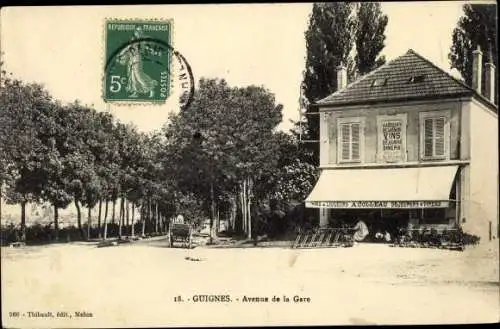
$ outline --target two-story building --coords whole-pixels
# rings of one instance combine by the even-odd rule
[[[320,226],[335,225],[339,221],[354,221],[362,218],[372,231],[381,229],[394,232],[399,227],[426,225],[451,226],[458,224],[467,232],[480,236],[483,242],[499,236],[498,203],[498,126],[497,108],[495,104],[494,65],[486,63],[486,95],[480,95],[483,65],[481,50],[474,51],[473,68],[473,86],[467,86],[412,50],[389,62],[347,86],[346,69],[338,68],[338,91],[315,103],[320,113],[320,176],[313,190],[306,200],[306,208],[320,208]]]

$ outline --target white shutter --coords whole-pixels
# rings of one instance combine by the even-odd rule
[[[350,125],[348,124],[341,124],[341,151],[342,149],[341,156],[342,160],[350,160],[350,138],[351,140],[350,131]]]
[[[351,160],[359,160],[360,158],[360,124],[358,123],[352,123],[351,126]]]
[[[363,130],[364,123],[363,118],[357,118],[338,118],[338,134],[337,153],[338,161],[343,162],[360,162],[362,157]]]
[[[433,151],[433,139],[434,141],[433,134],[433,119],[429,118],[424,120],[424,156],[427,157],[432,157],[434,152]]]
[[[444,156],[445,154],[445,118],[441,117],[439,118],[435,118],[434,121],[435,125],[434,134],[434,155],[437,156]]]
[[[449,159],[449,137],[450,121],[451,114],[449,110],[444,110],[442,111],[436,111],[422,112],[419,114],[420,120],[420,137],[421,145],[420,149],[422,158],[430,160],[434,159],[438,160]]]

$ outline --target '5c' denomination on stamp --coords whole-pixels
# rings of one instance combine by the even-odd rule
[[[114,19],[105,21],[105,69],[103,97],[105,101],[163,103],[169,97],[171,85],[171,74],[170,69],[172,54],[168,47],[158,47],[158,44],[171,45],[172,22],[159,20],[118,20]]]

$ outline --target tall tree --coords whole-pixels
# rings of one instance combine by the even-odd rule
[[[71,153],[66,153],[69,141],[68,137],[72,131],[66,126],[69,114],[66,107],[61,105],[59,102],[54,102],[52,106],[47,108],[36,121],[39,125],[37,130],[39,138],[48,146],[47,152],[51,155],[45,165],[42,167],[43,171],[39,177],[43,177],[43,186],[41,194],[42,201],[50,202],[54,209],[54,236],[55,240],[59,240],[59,223],[58,210],[66,208],[71,203],[73,199],[72,193],[69,188],[72,182],[71,168],[67,165],[75,160]]]
[[[385,46],[384,44],[385,38],[385,29],[388,23],[388,16],[383,14],[380,3],[374,2],[363,2],[358,5],[356,19],[356,30],[355,34],[356,54],[355,58],[357,73],[363,75],[384,64],[386,60],[384,56],[379,57],[379,55]]]
[[[251,234],[251,217],[249,216],[252,196],[252,187],[257,178],[262,175],[266,166],[272,166],[276,156],[272,141],[273,131],[282,119],[281,106],[275,104],[274,95],[263,88],[252,86],[241,88],[232,88],[223,80],[213,80],[201,79],[198,90],[190,107],[177,115],[172,116],[170,124],[164,128],[167,138],[168,162],[164,167],[173,166],[171,170],[176,173],[176,180],[181,192],[196,194],[203,197],[207,211],[210,215],[212,227],[223,198],[231,195],[234,200],[240,196],[240,212],[244,230],[247,235]]]
[[[104,238],[106,238],[107,232],[108,206],[111,199],[111,193],[113,184],[115,181],[115,169],[117,165],[115,161],[117,157],[116,143],[114,141],[114,132],[113,119],[112,115],[106,112],[98,112],[95,119],[96,121],[97,136],[95,145],[92,147],[95,159],[96,160],[95,167],[96,172],[99,178],[100,185],[99,196],[102,201],[105,205],[104,214],[103,229]],[[99,227],[99,233],[101,233],[101,229]]]
[[[97,184],[94,165],[95,161],[92,146],[96,143],[95,114],[94,110],[82,105],[77,102],[75,102],[63,108],[61,115],[57,117],[61,128],[57,140],[57,147],[62,160],[64,169],[62,173],[62,178],[67,186],[64,189],[72,195],[77,211],[77,223],[82,238],[86,235],[82,227],[82,220],[81,205],[88,205],[94,202]]]
[[[472,52],[480,47],[483,52],[483,64],[492,61],[495,66],[498,67],[498,63],[497,18],[497,4],[465,4],[463,7],[463,15],[459,20],[452,34],[452,44],[449,55],[449,58],[452,68],[456,68],[461,74],[467,84],[472,86]],[[486,71],[483,68],[483,76],[481,77],[484,81]],[[494,80],[498,81],[498,72]],[[485,84],[484,83],[482,92],[484,93]],[[495,92],[496,98],[498,94]]]
[[[351,72],[354,67],[354,61],[350,55],[354,44],[355,21],[353,17],[353,4],[348,2],[335,2],[331,3],[314,3],[307,30],[305,33],[307,53],[303,83],[301,87],[303,95],[307,103],[315,102],[327,96],[337,90],[337,67],[341,65],[346,66]],[[319,139],[319,116],[310,114],[312,109],[307,108],[304,139],[314,141]],[[313,164],[318,166],[319,152],[319,142],[313,142],[303,145],[313,153],[312,160]]]
[[[325,97],[337,89],[337,85],[336,72],[339,65],[349,66],[352,61],[350,54],[353,47],[355,23],[353,15],[353,4],[346,2],[336,2],[332,3],[314,3],[308,29],[305,33],[307,50],[306,67],[304,81],[305,95],[309,101],[316,101]]]
[[[21,239],[24,240],[26,224],[26,206],[28,202],[38,202],[42,197],[43,189],[49,178],[51,171],[59,167],[57,150],[54,149],[51,134],[54,129],[53,115],[56,105],[46,90],[38,84],[25,84],[18,80],[2,79],[2,87],[0,93],[0,185],[5,185],[7,203],[19,203],[21,207]]]
[[[355,80],[357,74],[365,74],[384,63],[386,58],[379,55],[384,47],[384,34],[388,21],[387,16],[383,14],[379,3],[364,3],[356,4],[349,2],[336,2],[332,3],[314,3],[308,29],[305,34],[307,51],[306,64],[303,81],[301,86],[300,107],[305,110],[305,119],[297,123],[297,129],[304,143],[303,150],[312,155],[308,157],[308,162],[314,165],[318,165],[319,155],[319,117],[309,105],[325,97],[338,90],[337,81],[337,67],[344,66],[347,70],[348,82]]]

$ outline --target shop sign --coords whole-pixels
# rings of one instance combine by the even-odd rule
[[[382,125],[383,137],[382,146],[383,152],[392,151],[396,151],[401,152],[402,146],[402,121],[384,121]]]
[[[306,207],[317,208],[332,208],[355,209],[401,209],[424,208],[448,208],[449,202],[447,201],[312,201],[306,203]]]

